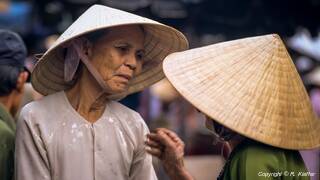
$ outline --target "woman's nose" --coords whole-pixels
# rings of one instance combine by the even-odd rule
[[[135,70],[137,67],[137,59],[135,55],[129,55],[127,57],[126,56],[125,65],[129,67],[131,70]]]

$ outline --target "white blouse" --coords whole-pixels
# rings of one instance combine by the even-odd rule
[[[41,100],[30,103],[23,108],[19,120],[17,128],[15,160],[15,175],[17,180],[123,180],[127,179],[138,180],[157,180],[152,164],[152,157],[145,152],[144,145],[145,135],[149,131],[144,121],[138,113],[114,101],[108,102],[105,110],[102,116],[94,123],[90,123],[77,113],[70,104],[64,92],[63,91],[45,97]]]

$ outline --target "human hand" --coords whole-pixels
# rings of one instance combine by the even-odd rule
[[[147,146],[146,151],[150,154],[159,158],[162,162],[165,170],[171,179],[182,180],[188,180],[193,179],[187,171],[184,166],[183,160],[184,154],[184,150],[185,146],[182,140],[173,132],[167,129],[163,128],[157,128],[154,133],[147,134],[147,141],[145,142]]]

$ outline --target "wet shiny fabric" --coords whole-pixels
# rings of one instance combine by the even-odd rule
[[[148,133],[148,129],[140,115],[117,102],[113,101],[107,103],[106,108],[103,114],[96,122],[92,124],[88,122],[75,111],[70,104],[64,92],[59,92],[52,95],[47,96],[40,100],[29,104],[24,107],[20,116],[17,128],[16,153],[16,169],[15,171],[17,180],[121,180],[127,179],[138,180],[152,180],[157,179],[152,164],[152,157],[145,152],[144,147],[145,134]]]

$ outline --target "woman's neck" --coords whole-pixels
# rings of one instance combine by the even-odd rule
[[[103,93],[103,92],[98,84],[93,78],[93,77],[89,75],[88,71],[84,71],[79,79],[74,86],[70,89],[66,91],[66,95],[70,103],[75,110],[83,117],[88,121],[92,123],[96,122],[102,115],[105,109],[106,104],[108,100],[107,95],[108,94]]]

